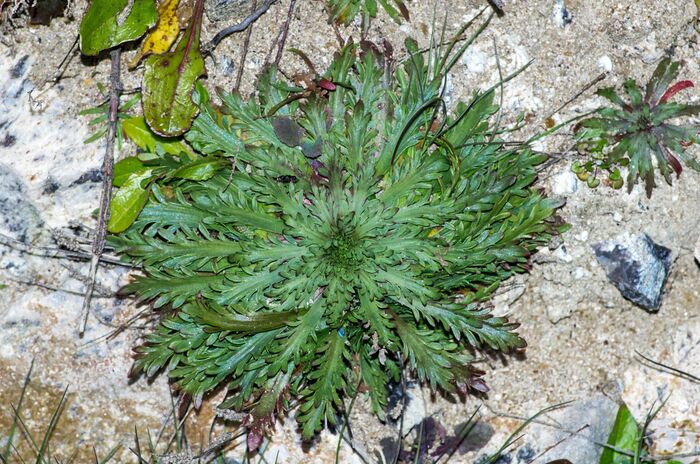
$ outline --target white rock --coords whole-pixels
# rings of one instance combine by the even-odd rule
[[[562,245],[556,249],[554,253],[555,257],[561,261],[567,263],[573,262],[573,258],[564,245]]]
[[[566,8],[564,0],[556,0],[553,10],[553,21],[561,27],[565,27],[571,20],[569,13]]]
[[[578,280],[586,278],[591,277],[592,274],[587,270],[581,267],[577,267],[574,271],[573,274],[574,279]]]
[[[578,181],[576,175],[572,172],[568,171],[564,171],[556,175],[553,179],[552,190],[553,194],[558,195],[562,195],[571,194],[577,191]]]
[[[613,64],[611,59],[609,56],[605,55],[599,58],[598,65],[600,69],[606,72],[611,72],[613,68]]]
[[[571,298],[563,298],[551,305],[547,306],[547,318],[552,324],[556,324],[561,321],[570,317],[575,313],[577,305],[576,302],[571,300]]]
[[[547,318],[552,324],[556,324],[562,320],[570,317],[576,312],[579,300],[569,286],[546,282],[541,286],[540,291],[543,300],[548,303],[546,307]]]
[[[460,60],[465,66],[469,74],[479,74],[484,72],[493,58],[492,54],[487,53],[482,47],[476,46],[472,47],[469,47]]]
[[[546,151],[546,147],[543,141],[541,139],[533,142],[530,145],[533,151],[538,152],[544,152]]]
[[[588,239],[589,234],[587,230],[584,230],[580,232],[580,233],[573,236],[576,240],[583,242],[586,242]]]
[[[494,305],[493,313],[497,316],[506,316],[510,311],[510,305],[519,299],[525,292],[525,286],[523,283],[514,281],[512,286],[508,287],[504,286],[502,291],[498,291],[492,301]]]
[[[12,358],[15,353],[15,351],[12,345],[8,343],[0,345],[0,357],[7,359],[8,359]]]

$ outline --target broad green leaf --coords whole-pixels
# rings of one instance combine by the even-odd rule
[[[179,155],[184,152],[190,153],[190,150],[181,140],[166,138],[156,134],[148,127],[144,118],[140,116],[138,117],[132,117],[123,121],[122,125],[125,136],[137,145],[141,149],[153,153],[158,152],[157,148],[161,149],[163,153],[175,155]]]
[[[136,157],[128,157],[121,160],[114,165],[113,185],[116,187],[121,187],[133,173],[140,172],[149,169]]]
[[[158,134],[164,136],[173,136],[180,135],[188,129],[199,110],[192,100],[193,88],[197,79],[206,74],[204,61],[199,48],[203,9],[203,0],[197,3],[193,19],[187,30],[180,40],[175,51],[149,57],[145,64],[143,103],[144,115],[150,127]]]
[[[108,226],[109,233],[120,233],[127,229],[136,219],[148,200],[149,194],[147,189],[143,187],[142,183],[150,178],[152,170],[133,173],[122,185],[114,195],[110,204],[110,216]]]
[[[178,10],[179,0],[163,0],[159,6],[158,11],[158,21],[155,28],[149,33],[143,41],[139,50],[129,64],[130,69],[136,67],[142,58],[151,54],[161,54],[167,52],[175,41],[179,33],[181,25],[178,16]]]
[[[637,443],[639,439],[639,427],[628,408],[625,404],[620,404],[614,425],[606,443],[620,450],[634,452],[637,448]],[[609,448],[604,448],[599,464],[632,464],[634,458],[616,452]]]
[[[192,180],[207,180],[214,176],[218,168],[222,166],[223,162],[220,160],[213,160],[204,158],[186,165],[176,170],[172,175],[174,177]]]
[[[129,5],[129,0],[93,0],[80,25],[80,47],[83,54],[92,56],[126,42],[138,39],[151,27],[155,24],[158,16],[154,0],[134,0],[129,11],[125,12]]]

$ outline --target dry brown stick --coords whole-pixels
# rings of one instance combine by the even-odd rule
[[[110,332],[88,341],[81,345],[77,351],[79,352],[103,341],[110,341],[115,339],[123,332],[127,330],[142,330],[148,327],[145,324],[137,326],[134,323],[145,314],[149,313],[152,308],[146,307],[123,323],[117,326]]]
[[[561,439],[552,445],[548,446],[541,452],[536,456],[530,460],[527,464],[533,464],[537,460],[552,450],[571,438],[577,434],[581,433],[582,431],[590,426],[589,424],[585,424],[574,432],[569,432],[568,431],[569,435]]]
[[[247,30],[243,46],[241,58],[239,63],[239,67],[236,78],[234,86],[234,91],[238,91],[240,86],[243,74],[247,54],[249,50],[249,46],[253,28],[253,24],[251,23]],[[253,0],[252,7],[253,14],[257,7],[257,0]]]
[[[278,68],[283,54],[284,46],[286,42],[293,13],[296,2],[296,0],[291,0],[287,15],[287,18],[283,26],[282,35],[278,43],[277,53],[274,62],[275,66]]]
[[[23,285],[36,287],[41,288],[48,290],[72,295],[81,296],[86,296],[86,294],[84,293],[68,289],[58,287],[42,283],[38,281],[27,281],[19,279],[10,278],[7,280]],[[115,297],[116,294],[105,294],[99,293],[94,295],[95,298],[111,299]]]
[[[84,334],[90,310],[90,305],[95,283],[97,270],[101,256],[104,250],[110,206],[114,166],[114,143],[116,136],[116,131],[121,87],[120,72],[120,66],[121,52],[120,48],[116,48],[110,52],[111,65],[110,80],[110,100],[107,141],[102,167],[102,188],[98,218],[92,245],[92,258],[90,264],[89,280],[82,308],[82,314],[79,332],[80,336]]]
[[[57,72],[52,78],[47,80],[54,83],[58,83],[62,78],[69,64],[72,57],[78,46],[80,36],[76,34],[76,37],[73,43],[61,62],[57,67]]]
[[[35,256],[59,259],[64,259],[74,261],[82,261],[91,260],[91,254],[76,250],[65,250],[58,248],[36,246],[27,244],[21,241],[0,233],[0,244],[22,253],[26,253]],[[101,256],[100,259],[101,262],[129,268],[137,268],[139,267],[128,263],[120,261],[117,257]]]
[[[558,113],[581,96],[592,87],[594,86],[603,80],[609,75],[605,72],[600,74],[595,78],[587,84],[572,97],[570,98],[550,114],[546,119],[551,117]]]

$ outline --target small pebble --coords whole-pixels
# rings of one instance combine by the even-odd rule
[[[604,71],[607,72],[611,72],[613,68],[613,66],[612,61],[610,57],[606,55],[604,55],[599,59],[598,64],[599,68]]]

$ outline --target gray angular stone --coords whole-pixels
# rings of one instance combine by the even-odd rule
[[[672,262],[672,250],[657,244],[646,234],[637,235],[623,234],[613,240],[594,244],[592,246],[598,261],[604,268],[608,278],[618,289],[625,298],[637,305],[650,312],[657,312],[661,304],[663,288],[669,274]]]

